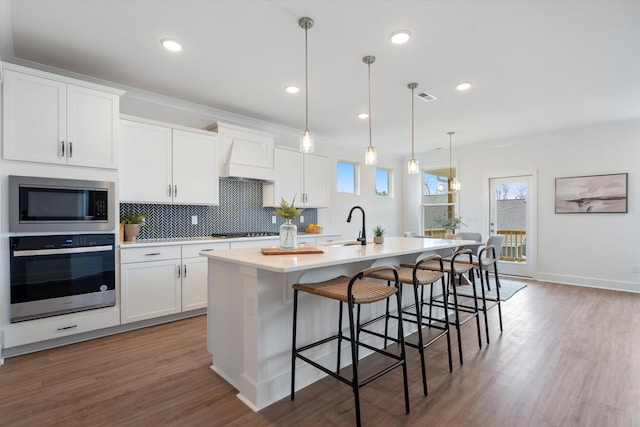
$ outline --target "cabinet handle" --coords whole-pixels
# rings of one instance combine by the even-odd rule
[[[146,253],[145,256],[156,256],[162,254],[159,252],[155,252],[157,253]]]
[[[307,202],[307,193],[303,193],[302,196],[302,202],[305,203]]]
[[[177,185],[174,185],[174,197],[177,197],[178,195]]]
[[[184,265],[183,266],[183,270],[184,270],[183,274],[183,278],[186,278],[187,276],[187,268],[186,264]]]
[[[72,144],[72,142],[69,142],[69,157],[72,157],[73,153]]]
[[[168,186],[168,192],[167,194],[170,198],[172,195],[172,189],[171,187],[173,186],[169,185]]]
[[[180,278],[181,278],[181,266],[179,265],[175,266],[177,267],[177,277]]]
[[[65,157],[65,142],[63,141],[61,141],[61,157]]]
[[[58,331],[62,331],[72,329],[77,327],[79,325],[75,324],[77,325],[73,325],[57,328]]]

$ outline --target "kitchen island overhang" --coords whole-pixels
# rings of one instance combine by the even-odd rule
[[[238,390],[238,397],[255,411],[259,410],[289,395],[290,390],[293,283],[319,281],[342,275],[351,276],[371,265],[413,263],[420,255],[428,253],[448,253],[452,249],[470,242],[454,240],[388,237],[383,244],[334,246],[330,243],[318,246],[325,253],[294,255],[263,255],[259,247],[204,251],[200,254],[208,258],[207,347],[213,358],[212,369]],[[329,301],[307,300],[300,298],[304,309],[300,310],[298,340],[301,343],[336,333],[338,305]],[[325,376],[322,372],[301,362],[296,368],[296,389],[302,388]],[[328,364],[335,364],[336,348],[318,347],[315,357],[326,360]],[[350,365],[349,351],[343,351],[342,365]],[[409,334],[416,330],[408,328],[405,333]]]

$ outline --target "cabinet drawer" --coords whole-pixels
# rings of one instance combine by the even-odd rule
[[[120,259],[121,257],[121,263],[146,262],[173,259],[180,259],[181,255],[181,247],[177,245],[175,246],[162,246],[142,247],[121,249]]]
[[[4,330],[4,346],[8,348],[62,337],[104,328],[115,326],[120,324],[120,311],[118,307],[107,308],[92,310],[76,313],[28,321],[7,325]]]
[[[217,243],[202,243],[196,244],[182,245],[182,258],[189,258],[200,257],[199,252],[205,250],[218,250],[229,249],[229,242],[224,242],[220,243],[216,242]]]

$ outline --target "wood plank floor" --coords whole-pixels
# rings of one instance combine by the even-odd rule
[[[449,373],[446,361],[446,348],[443,340],[428,349],[427,372],[429,379],[429,397],[423,397],[417,351],[409,349],[411,414],[404,413],[400,370],[362,388],[363,424],[373,426],[640,426],[640,294],[634,294],[529,281],[529,286],[503,304],[504,333],[499,334],[496,309],[490,312],[492,342],[478,350],[474,323],[463,325],[465,364],[460,366],[455,352],[453,373]],[[235,397],[236,391],[209,369],[210,359],[205,347],[205,316],[7,359],[0,371],[0,426],[333,426],[355,425],[352,394],[349,388],[328,377],[297,393],[295,402],[285,399],[258,413],[253,412]]]

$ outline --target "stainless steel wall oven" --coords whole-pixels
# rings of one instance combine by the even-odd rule
[[[76,235],[57,235],[10,237],[10,319],[12,323],[115,305],[116,300],[115,279],[115,234],[78,234]]]

